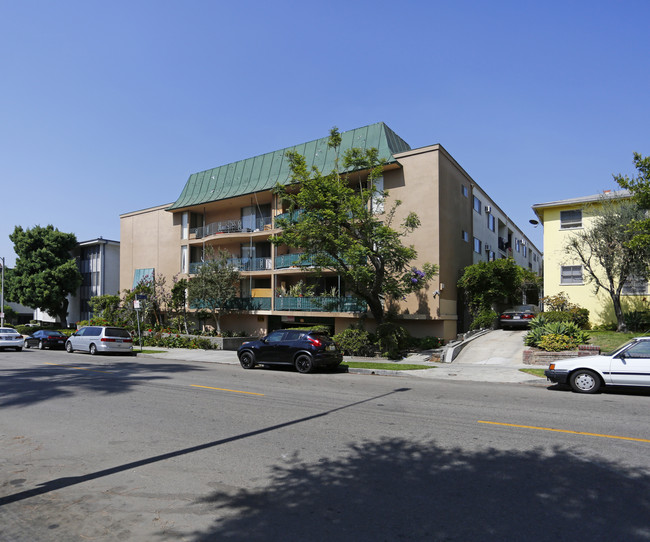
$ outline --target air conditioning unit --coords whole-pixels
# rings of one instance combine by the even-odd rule
[[[492,209],[492,208],[490,205],[486,205],[485,208],[485,212],[487,213],[491,213]]]
[[[487,244],[485,246],[485,250],[488,251],[492,250],[491,249],[491,246]]]

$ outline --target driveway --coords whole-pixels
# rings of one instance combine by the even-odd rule
[[[500,329],[491,331],[470,341],[463,349],[454,361],[454,365],[523,365],[523,353],[524,347],[523,338],[527,332],[526,330],[506,330]]]

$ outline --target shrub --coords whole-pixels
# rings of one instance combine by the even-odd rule
[[[539,342],[539,348],[544,350],[553,352],[569,350],[577,348],[580,343],[575,339],[565,335],[551,333],[543,336]]]
[[[392,359],[402,359],[402,353],[408,346],[410,337],[408,331],[403,327],[393,322],[386,322],[377,327],[377,340],[382,356]]]
[[[555,348],[559,344],[558,339],[549,339],[545,341],[545,337],[550,336],[564,336],[574,344],[573,348],[580,344],[585,344],[589,339],[589,335],[584,331],[573,321],[550,321],[541,314],[531,321],[530,330],[523,339],[526,346],[538,347],[546,350],[546,346]],[[560,348],[563,350],[568,348]]]
[[[642,311],[634,311],[628,312],[624,314],[624,321],[627,326],[629,331],[644,331],[650,327],[650,311],[640,310]]]
[[[491,309],[486,309],[484,308],[475,316],[470,326],[470,329],[476,329],[489,328],[493,327],[495,322],[498,317],[497,313]]]
[[[444,340],[434,336],[426,336],[428,337],[416,338],[411,338],[411,347],[420,349],[425,350],[435,349],[440,347],[444,345]]]
[[[363,356],[373,356],[375,353],[375,347],[373,338],[370,333],[361,329],[349,328],[333,336],[333,339],[336,343],[344,355]]]

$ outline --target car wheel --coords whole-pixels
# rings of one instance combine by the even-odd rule
[[[43,351],[44,347],[43,341],[39,341],[38,345],[38,349]]]
[[[296,358],[295,362],[295,366],[298,371],[299,372],[304,374],[309,373],[314,369],[312,357],[306,354],[301,354]]]
[[[24,348],[28,349],[29,348],[29,344],[28,340],[25,340],[24,343]]]
[[[243,352],[240,358],[240,362],[241,366],[245,369],[253,369],[256,365],[254,353],[250,352]]]
[[[580,369],[573,373],[570,378],[570,384],[573,391],[580,393],[595,393],[601,388],[601,381],[599,376],[593,371],[585,369]]]
[[[94,355],[97,353],[97,349],[95,344],[93,343],[94,344],[90,344],[89,351],[90,355]]]
[[[71,341],[67,341],[65,347],[65,348],[68,353],[72,353],[74,351],[72,346],[70,342]]]

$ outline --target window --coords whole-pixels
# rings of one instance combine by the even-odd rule
[[[527,246],[525,244],[523,247],[523,255],[525,258],[528,254],[527,250]]]
[[[569,210],[567,211],[560,211],[560,217],[561,229],[578,228],[582,227],[582,210]]]
[[[493,262],[491,261],[495,261],[496,257],[496,255],[494,251],[489,251],[488,256],[488,261]]]
[[[467,198],[468,196],[468,189],[466,185],[461,185],[461,192],[463,196]]]
[[[479,255],[481,252],[481,244],[482,244],[480,240],[476,238],[473,239],[474,248],[474,252],[478,253]]]
[[[582,265],[576,265],[574,266],[561,266],[561,284],[583,284],[582,271]]]
[[[490,213],[488,213],[487,216],[487,220],[488,228],[492,231],[494,232],[495,230],[495,216]]]
[[[521,240],[517,239],[515,239],[515,248],[516,252],[520,252],[521,250]]]
[[[635,276],[630,276],[623,285],[621,293],[625,295],[648,295],[648,283],[647,278],[643,277]]]
[[[463,230],[461,234],[463,241],[467,242],[469,241],[468,232]]]
[[[474,211],[479,212],[477,213],[481,214],[481,201],[475,195],[473,198],[473,205]]]
[[[372,198],[372,208],[374,214],[380,214],[384,212],[384,196],[382,195],[384,190],[384,181],[383,177],[378,177],[380,178],[375,179],[375,187],[376,191]]]

